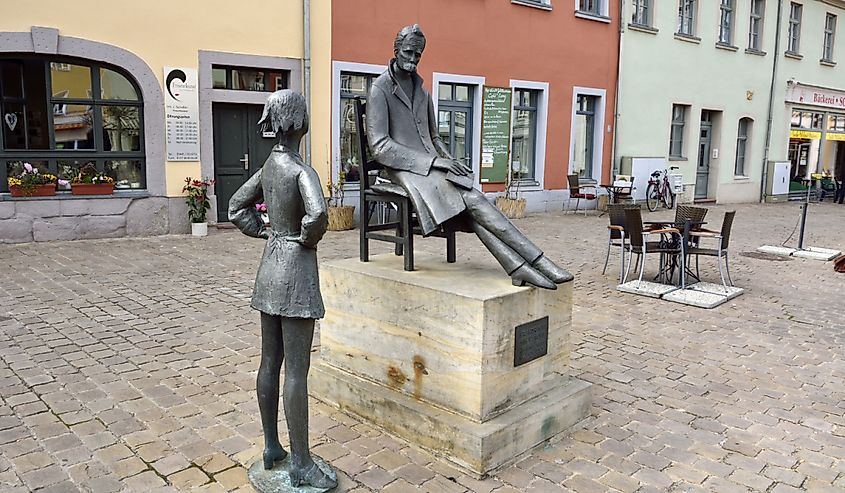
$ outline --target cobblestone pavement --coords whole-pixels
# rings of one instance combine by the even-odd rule
[[[312,400],[311,425],[314,451],[338,467],[342,491],[512,492],[793,491],[845,491],[845,302],[845,276],[834,273],[830,263],[796,259],[779,261],[743,256],[762,243],[781,244],[797,223],[797,204],[739,206],[731,247],[734,280],[747,294],[709,311],[617,293],[613,273],[601,275],[607,217],[538,214],[516,222],[553,257],[576,273],[574,320],[574,374],[595,384],[591,416],[574,432],[525,454],[515,465],[479,482],[409,445]],[[247,306],[262,243],[223,229],[206,238],[174,237],[0,245],[0,491],[250,491],[245,468],[259,456],[262,444],[253,384],[259,355],[258,315]],[[845,249],[845,206],[813,205],[807,244]],[[329,233],[319,251],[323,259],[357,255],[357,232]],[[459,257],[489,256],[472,236],[459,237]],[[421,240],[418,249],[442,253],[442,239]],[[707,219],[718,226],[724,207],[713,207]],[[713,262],[701,262],[706,277],[718,279]]]

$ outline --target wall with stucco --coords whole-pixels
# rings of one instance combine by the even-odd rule
[[[4,3],[0,20],[0,32],[29,32],[32,26],[57,28],[60,36],[74,37],[112,45],[128,50],[143,59],[161,83],[164,66],[197,67],[199,50],[203,50],[301,59],[303,55],[303,21],[301,0],[250,0],[236,4],[221,0],[206,0],[202,2],[136,2],[123,8],[113,4],[106,6],[97,0],[78,0],[71,2],[52,0]],[[327,161],[329,118],[325,101],[329,98],[330,0],[314,0],[312,7],[312,130],[313,162],[322,176],[327,172],[319,166]],[[185,176],[199,176],[200,163],[166,163],[166,195],[180,195]]]
[[[668,157],[673,104],[688,104],[684,142],[684,159],[669,161],[669,166],[678,166],[684,177],[686,200],[691,200],[696,178],[701,110],[722,111],[712,133],[713,149],[718,149],[718,158],[711,158],[709,192],[719,202],[739,202],[754,201],[758,198],[765,140],[768,100],[773,60],[776,2],[767,2],[765,17],[762,50],[765,54],[747,54],[750,0],[736,0],[733,44],[737,50],[718,48],[719,2],[699,2],[697,30],[698,41],[677,38],[678,2],[655,2],[653,26],[656,32],[627,28],[623,35],[622,74],[619,90],[618,157]],[[753,118],[753,124],[747,145],[746,176],[734,176],[738,120],[744,117]],[[626,21],[630,21],[631,1],[626,0]]]

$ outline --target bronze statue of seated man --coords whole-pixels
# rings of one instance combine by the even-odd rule
[[[473,187],[472,170],[451,156],[440,137],[430,94],[423,88],[422,81],[416,70],[426,44],[425,36],[418,25],[404,27],[397,35],[394,44],[394,56],[385,72],[374,81],[368,97],[367,110],[367,132],[373,158],[385,167],[388,177],[406,190],[414,206],[423,235],[429,235],[439,227],[474,232],[502,266],[516,285],[528,284],[547,289],[556,289],[556,285],[574,279],[571,274],[556,265],[506,218],[484,195]]]

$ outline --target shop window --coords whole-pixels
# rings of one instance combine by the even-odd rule
[[[845,115],[837,115],[829,114],[828,119],[827,130],[833,132],[845,132]]]
[[[513,95],[513,111],[511,157],[511,167],[513,179],[532,182],[536,182],[536,156],[537,134],[537,115],[540,90],[524,89],[515,89]]]
[[[688,36],[695,36],[696,24],[697,4],[696,0],[679,0],[678,17],[678,24],[677,33]]]
[[[795,110],[792,112],[791,127],[797,129],[821,130],[823,125],[824,117],[823,113],[812,112],[808,111]]]
[[[684,154],[684,142],[685,124],[688,106],[676,104],[672,108],[672,113],[669,148],[669,158],[683,159]]]
[[[747,142],[748,142],[753,120],[749,118],[743,118],[739,120],[737,135],[736,155],[735,164],[735,176],[747,176],[746,171]]]
[[[833,57],[835,33],[836,28],[837,16],[829,13],[826,16],[824,34],[823,55],[822,60],[828,62],[833,62]]]
[[[749,32],[748,49],[754,51],[762,51],[762,43],[763,21],[765,9],[765,0],[751,0],[751,8],[749,24]]]
[[[355,111],[355,98],[361,98],[365,103],[370,88],[377,75],[347,72],[342,72],[340,78],[340,162],[341,170],[345,172],[346,183],[358,183],[360,179],[359,164],[359,138],[357,134]]]
[[[633,0],[633,5],[632,24],[642,26],[651,27],[651,4],[652,0]]]
[[[719,44],[732,45],[733,39],[734,9],[734,0],[721,0],[720,7]]]
[[[787,41],[787,53],[799,55],[802,14],[803,6],[800,4],[792,2],[790,5],[789,23]]]
[[[468,166],[472,168],[472,147],[473,135],[472,120],[474,112],[473,103],[473,87],[469,85],[443,82],[439,84],[438,93],[438,117],[439,133],[450,154],[456,159],[461,161]]]
[[[274,92],[288,87],[288,71],[268,69],[212,65],[212,88],[217,89],[224,89],[263,92]]]
[[[116,189],[142,189],[146,187],[143,130],[143,102],[136,83],[125,73],[116,68],[77,60],[59,60],[30,57],[0,57],[0,126],[0,192],[8,192],[7,177],[20,173],[25,162],[65,179],[71,178],[83,166],[89,163],[114,178]]]

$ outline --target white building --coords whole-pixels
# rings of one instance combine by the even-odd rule
[[[766,192],[767,161],[786,161],[793,153],[797,156],[795,136],[803,136],[807,165],[792,175],[816,172],[814,164],[833,169],[837,135],[827,131],[828,119],[845,133],[845,117],[840,121],[832,112],[837,105],[845,113],[845,93],[836,89],[845,85],[842,69],[834,63],[843,42],[835,37],[837,15],[845,9],[845,2],[838,0],[807,0],[792,2],[781,0],[625,0],[626,22],[622,39],[615,163],[618,170],[626,157],[664,158],[667,166],[676,166],[684,178],[685,191],[681,201],[754,202]],[[811,133],[790,133],[793,110],[806,109]],[[803,125],[803,113],[795,113],[798,124]],[[832,141],[822,146],[825,136]],[[805,102],[796,103],[803,94]]]

